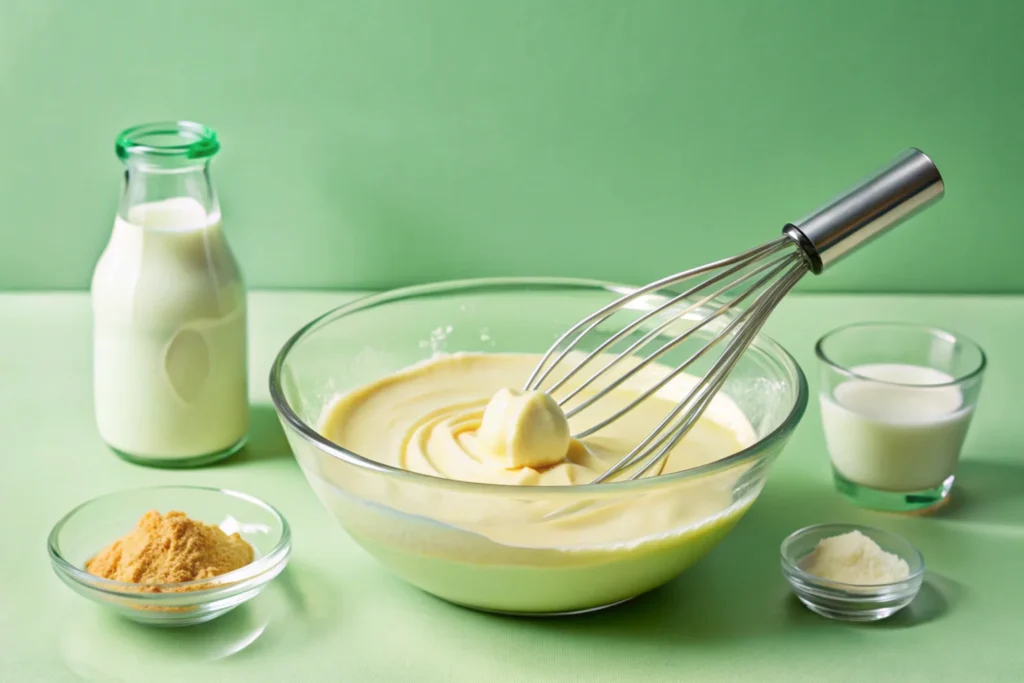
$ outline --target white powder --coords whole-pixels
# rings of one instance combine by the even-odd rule
[[[824,579],[853,585],[876,585],[896,582],[907,578],[910,572],[906,562],[896,555],[885,551],[871,539],[857,530],[844,534],[823,539],[817,545],[815,549],[799,563],[804,571]]]

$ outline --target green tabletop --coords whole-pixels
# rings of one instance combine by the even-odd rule
[[[1024,676],[1024,584],[1024,421],[1022,417],[1024,298],[795,296],[780,306],[768,331],[795,354],[817,389],[812,344],[821,333],[844,322],[867,319],[917,321],[948,327],[973,337],[989,352],[990,368],[950,506],[934,517],[902,517],[857,510],[833,492],[815,400],[750,513],[706,560],[662,589],[600,614],[563,619],[515,619],[485,615],[446,604],[392,578],[350,540],[312,494],[290,454],[269,402],[266,376],[273,356],[290,333],[314,315],[351,298],[352,294],[258,293],[251,295],[251,394],[255,419],[249,447],[226,463],[191,471],[163,471],[126,464],[111,454],[98,437],[92,417],[89,302],[86,294],[0,294],[0,517],[0,681],[162,681],[166,680],[422,682],[489,681],[768,681],[1020,681]],[[256,600],[207,625],[174,630],[148,628],[118,619],[65,588],[50,570],[44,541],[53,523],[74,505],[107,491],[161,483],[205,484],[238,489],[269,500],[285,514],[294,529],[294,552],[288,569]],[[887,621],[865,626],[831,622],[807,612],[789,593],[778,567],[778,542],[797,526],[826,521],[857,521],[902,533],[922,550],[930,571],[924,588],[912,608]]]

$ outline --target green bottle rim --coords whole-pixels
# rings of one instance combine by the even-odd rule
[[[119,134],[116,140],[115,149],[118,158],[125,161],[133,157],[173,157],[181,159],[203,159],[212,157],[220,150],[220,144],[216,132],[211,128],[203,124],[191,121],[165,121],[137,125],[126,129]]]

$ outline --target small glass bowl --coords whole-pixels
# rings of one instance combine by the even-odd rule
[[[73,509],[56,524],[47,541],[53,570],[62,581],[82,596],[115,610],[119,614],[136,622],[164,626],[188,626],[212,620],[254,597],[285,568],[291,550],[290,529],[284,517],[272,506],[254,497],[238,492],[213,488],[185,486],[161,486],[110,493],[91,500]],[[237,532],[254,547],[255,559],[249,565],[216,577],[191,582],[141,585],[99,578],[85,571],[85,563],[107,545],[133,530],[141,516],[152,509],[164,513],[178,509],[194,519],[218,526],[227,533]]]
[[[781,562],[782,572],[803,604],[817,614],[833,619],[857,622],[869,622],[887,618],[910,604],[921,588],[925,570],[923,557],[916,548],[900,536],[874,528],[850,524],[821,524],[803,528],[791,534],[781,543]],[[906,579],[892,583],[872,585],[856,585],[827,580],[804,571],[799,565],[815,548],[822,539],[857,530],[870,538],[884,550],[894,554],[907,562],[910,572]]]

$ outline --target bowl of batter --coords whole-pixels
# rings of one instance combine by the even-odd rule
[[[573,323],[627,291],[623,287],[588,281],[553,279],[484,279],[424,285],[372,295],[330,311],[299,330],[281,349],[270,374],[271,394],[296,459],[313,491],[354,540],[402,579],[447,601],[483,610],[519,614],[572,614],[611,606],[662,585],[702,558],[730,531],[759,495],[768,471],[803,414],[808,395],[805,377],[794,359],[774,341],[759,334],[696,426],[672,451],[662,466],[639,479],[589,483],[640,441],[671,410],[706,369],[698,364],[608,427],[579,440],[570,436],[582,428],[576,417],[568,420],[549,395],[520,390],[544,351]],[[644,368],[593,406],[588,421],[613,413],[660,379],[707,340],[701,333]],[[666,300],[657,294],[634,302],[626,314],[639,317]],[[588,352],[618,329],[597,330]],[[656,317],[636,332],[642,335],[664,320]],[[667,340],[680,333],[670,325],[662,331]]]

